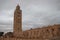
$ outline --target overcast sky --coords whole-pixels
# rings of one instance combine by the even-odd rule
[[[0,31],[7,32],[9,31],[13,31],[13,23],[14,11],[17,4],[19,4],[21,8],[22,12],[23,16],[22,14],[23,25],[22,29],[27,30],[31,28],[36,28],[40,27],[44,25],[58,24],[60,24],[60,18],[59,20],[60,16],[60,0],[0,0]]]

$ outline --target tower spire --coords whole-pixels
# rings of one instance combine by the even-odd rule
[[[16,7],[16,10],[20,10],[20,8],[19,3]]]

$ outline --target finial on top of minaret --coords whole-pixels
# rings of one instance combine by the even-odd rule
[[[21,9],[20,8],[19,3],[16,7],[17,10]]]

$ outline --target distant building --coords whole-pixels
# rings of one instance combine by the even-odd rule
[[[18,4],[14,13],[14,32],[13,30],[14,34],[14,35],[19,36],[19,35],[22,31],[22,10],[20,10],[20,6]]]
[[[16,10],[14,11],[14,27],[13,27],[13,33],[12,32],[9,32],[4,35],[3,38],[6,38],[4,40],[9,39],[9,40],[15,40],[16,39],[18,40],[18,39],[28,40],[30,39],[33,40],[34,39],[34,40],[37,40],[38,39],[40,40],[41,39],[41,40],[44,39],[45,40],[45,39],[47,40],[47,39],[54,39],[55,40],[55,39],[60,37],[60,24],[57,25],[56,24],[51,26],[43,27],[43,28],[36,28],[36,29],[31,29],[31,30],[22,31],[22,10],[21,10],[19,5],[16,6]],[[17,38],[19,38],[17,39]],[[11,39],[10,38],[11,38]],[[13,39],[12,39],[13,38]]]

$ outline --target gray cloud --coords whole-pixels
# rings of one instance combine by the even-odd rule
[[[9,28],[13,28],[13,16],[14,16],[14,11],[17,4],[19,3],[19,5],[21,6],[21,9],[22,9],[22,14],[23,14],[23,17],[22,18],[23,18],[23,28],[24,30],[27,30],[31,28],[37,28],[37,27],[41,27],[42,25],[49,25],[49,24],[60,24],[60,21],[59,21],[60,19],[59,18],[60,18],[60,0],[20,0],[19,2],[18,0],[6,0],[4,1],[4,0],[0,0],[0,27],[2,25],[3,27],[1,27],[2,29],[1,30],[8,26],[7,25],[10,26],[7,29],[5,29],[6,30],[9,29],[10,30]],[[4,26],[3,25],[4,25]],[[4,30],[3,31],[4,31]]]

